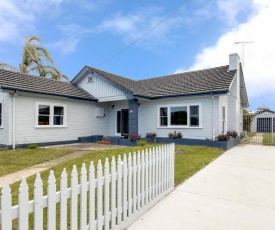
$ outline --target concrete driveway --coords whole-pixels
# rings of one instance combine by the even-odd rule
[[[172,193],[145,214],[128,228],[128,230],[151,230],[155,229],[160,230],[189,230],[193,229],[206,230],[225,230],[229,229],[238,230],[262,230],[275,229],[275,147],[251,145],[240,145],[228,151],[216,160],[175,189]]]

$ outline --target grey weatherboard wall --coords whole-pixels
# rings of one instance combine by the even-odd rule
[[[138,134],[138,100],[136,99],[131,99],[128,101],[129,115],[129,134],[133,132],[137,132]]]

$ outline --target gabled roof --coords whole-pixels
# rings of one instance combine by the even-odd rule
[[[71,83],[63,82],[49,79],[41,77],[23,74],[11,71],[0,69],[0,87],[3,89],[12,90],[16,90],[31,93],[45,94],[55,96],[68,97],[68,98],[84,100],[96,101],[98,100],[83,89]]]
[[[228,92],[231,83],[236,73],[236,70],[232,71],[228,71],[229,65],[219,67],[202,70],[168,75],[159,77],[136,81],[117,75],[110,73],[94,68],[87,66],[83,68],[89,68],[91,72],[95,71],[102,76],[111,81],[117,85],[131,92],[134,96],[138,96],[153,99],[164,97],[177,96],[200,94],[215,93],[224,92],[222,93]],[[79,73],[72,81],[73,83],[77,83],[83,75]]]

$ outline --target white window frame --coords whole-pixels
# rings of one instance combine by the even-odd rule
[[[36,115],[35,124],[35,128],[62,128],[67,127],[67,105],[65,104],[54,103],[44,102],[37,102],[36,105]],[[50,106],[50,114],[49,125],[38,125],[39,108],[39,104],[40,105]],[[54,125],[54,107],[63,107],[64,109],[63,121],[63,125]]]
[[[191,129],[195,129],[202,128],[202,103],[188,103],[184,104],[176,104],[162,105],[158,106],[158,116],[157,123],[158,121],[157,128],[162,128],[166,129],[169,128],[178,129],[182,128]],[[184,107],[186,106],[187,108],[187,125],[171,125],[171,108],[174,107]],[[199,106],[199,126],[190,126],[190,106]],[[161,123],[160,116],[160,108],[167,108],[168,118],[168,122],[167,126],[161,126],[160,121]]]
[[[0,113],[1,117],[0,115],[1,119],[1,123],[0,128],[3,128],[3,112],[4,106],[3,105],[3,101],[0,100],[1,108],[1,115]]]

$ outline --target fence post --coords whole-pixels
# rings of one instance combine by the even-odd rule
[[[105,230],[109,230],[109,197],[109,182],[110,184],[109,176],[110,178],[109,171],[109,163],[108,158],[106,158],[104,168],[104,228]]]
[[[66,229],[67,227],[67,193],[68,181],[66,169],[64,168],[61,175],[60,188],[60,229]]]
[[[48,200],[47,217],[48,215],[47,222],[47,229],[50,229],[55,230],[56,228],[56,181],[53,170],[51,170],[50,173],[48,181],[48,188],[47,190]]]
[[[87,172],[85,163],[82,164],[81,174],[80,185],[81,183],[80,200],[80,229],[82,230],[87,229]]]
[[[119,154],[117,164],[117,224],[120,224],[122,216],[121,217],[122,211],[122,168],[121,157]]]
[[[70,228],[73,230],[78,228],[78,221],[77,217],[78,211],[78,175],[76,166],[74,164],[73,169],[71,175],[71,205],[70,209],[71,213],[71,221],[70,219],[71,224]]]
[[[102,167],[101,160],[98,160],[97,173],[97,229],[102,229],[102,197]]]
[[[111,228],[114,228],[116,224],[116,165],[115,158],[113,155],[111,165]]]
[[[90,162],[89,173],[89,230],[95,230],[95,174],[94,165],[92,161]]]

